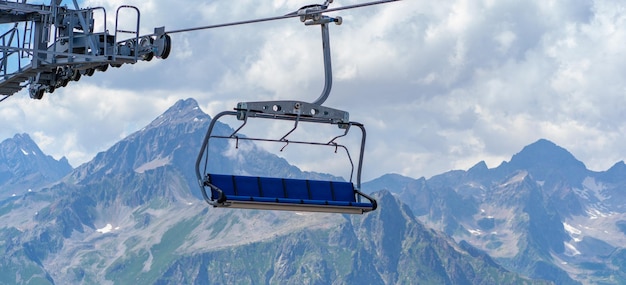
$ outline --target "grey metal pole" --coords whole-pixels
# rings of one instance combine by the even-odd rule
[[[322,105],[326,100],[329,97],[332,86],[332,73],[331,54],[330,50],[329,29],[327,23],[321,23],[322,38],[322,42],[324,63],[325,81],[324,88],[319,98],[314,101],[313,104]]]

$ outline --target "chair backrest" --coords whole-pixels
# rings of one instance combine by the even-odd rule
[[[282,198],[305,200],[356,202],[353,184],[349,182],[289,179],[265,177],[235,176],[231,175],[209,174],[209,182],[214,186],[220,189],[227,197],[231,196],[244,197]],[[213,188],[212,191],[213,199],[218,199],[219,193]]]

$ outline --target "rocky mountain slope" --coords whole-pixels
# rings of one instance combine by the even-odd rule
[[[72,168],[65,157],[57,160],[50,156],[44,154],[28,134],[18,134],[11,138],[0,142],[0,198],[3,198],[14,195],[22,195],[30,189],[32,190],[57,181],[71,172]]]
[[[481,251],[465,242],[457,244],[442,233],[427,228],[415,217],[410,209],[387,191],[375,192],[380,204],[378,211],[360,216],[308,213],[219,209],[210,208],[199,199],[193,168],[198,149],[210,118],[200,111],[195,100],[189,99],[177,103],[146,127],[121,141],[50,186],[0,201],[0,254],[0,284],[212,284],[216,283],[287,284],[546,284],[509,271]],[[242,158],[225,155],[226,144],[216,146],[217,167],[224,171],[239,171],[256,175],[270,174],[291,177],[316,175],[302,172],[277,156],[255,148]],[[225,125],[218,125],[219,130],[226,133],[231,129]]]
[[[489,169],[483,161],[466,171],[452,171],[427,179],[414,179],[393,175],[387,175],[369,183],[363,187],[385,185],[413,210],[420,220],[434,228],[444,231],[458,241],[465,241],[489,254],[508,269],[536,278],[551,280],[559,284],[575,284],[579,282],[595,284],[618,284],[626,282],[624,255],[626,244],[626,213],[624,209],[626,178],[626,166],[620,161],[607,171],[599,172],[590,171],[566,150],[547,140],[539,140],[497,167]]]

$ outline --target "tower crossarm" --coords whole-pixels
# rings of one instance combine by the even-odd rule
[[[31,4],[15,1],[0,1],[0,24],[3,24],[19,22],[30,21],[42,16],[43,15],[48,15],[53,13],[51,10],[52,7],[48,5],[43,5]]]

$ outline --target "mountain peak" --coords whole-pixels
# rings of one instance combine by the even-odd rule
[[[624,161],[620,161],[616,163],[607,171],[622,171],[626,170],[626,163],[625,165]]]
[[[185,122],[193,122],[208,119],[208,116],[200,110],[200,108],[196,100],[191,98],[186,99],[178,101],[161,115],[154,120],[147,128],[157,127],[165,123],[173,123],[175,124]]]
[[[179,111],[190,110],[197,109],[199,106],[196,100],[192,98],[188,98],[183,100],[183,99],[179,100],[165,112],[167,114],[168,112]]]
[[[615,183],[622,180],[626,175],[626,165],[624,161],[620,161],[616,163],[611,167],[611,168],[604,172],[600,173],[600,178],[605,181],[613,183]]]
[[[24,133],[22,134],[18,134],[14,135],[13,140],[19,140],[32,141],[32,140],[28,134]]]
[[[25,133],[21,134],[16,134],[12,139],[8,139],[2,142],[2,144],[6,147],[4,148],[6,151],[8,145],[16,146],[20,146],[22,152],[26,152],[31,153],[31,151],[35,151],[40,152],[40,151],[35,142],[31,139],[29,135]],[[26,153],[23,154],[27,155]]]
[[[564,164],[572,164],[581,165],[584,167],[583,163],[578,160],[569,152],[565,149],[546,139],[541,139],[523,148],[521,152],[513,156],[510,163],[516,165],[528,167],[538,163],[548,164],[557,166],[561,166]]]
[[[32,155],[37,156],[37,155],[41,156],[45,155],[43,153],[37,145],[30,137],[28,134],[24,133],[22,134],[17,134],[12,138],[4,140],[0,144],[0,160],[5,159],[13,159],[18,156],[27,156]]]
[[[400,193],[404,187],[408,184],[415,180],[415,179],[403,176],[399,174],[385,174],[385,175],[363,184],[362,188],[366,193],[370,193],[384,189],[389,190],[394,193]]]
[[[53,182],[69,173],[72,169],[67,160],[67,159],[56,160],[50,156],[44,154],[35,142],[31,139],[29,135],[25,134],[17,134],[12,138],[0,142],[0,187],[2,190],[35,188]],[[7,193],[3,192],[1,195]]]
[[[99,179],[106,173],[119,171],[120,169],[133,170],[140,173],[173,163],[179,156],[188,158],[188,153],[194,153],[198,151],[202,136],[206,131],[210,117],[201,110],[196,100],[190,98],[183,100],[179,100],[145,127],[120,141],[107,150],[98,154],[93,160],[78,168],[73,175],[77,181]],[[183,147],[180,137],[195,138],[187,142],[193,147]],[[185,169],[190,173],[194,171]]]
[[[568,181],[577,183],[584,175],[588,171],[584,163],[578,160],[567,150],[546,139],[541,139],[523,148],[522,151],[514,155],[511,160],[506,166],[515,170],[528,170],[535,179],[540,180],[544,180],[549,178],[556,173],[560,176],[574,179]]]
[[[471,167],[467,172],[469,175],[478,176],[484,176],[489,170],[487,165],[485,161],[480,161],[480,162]]]

